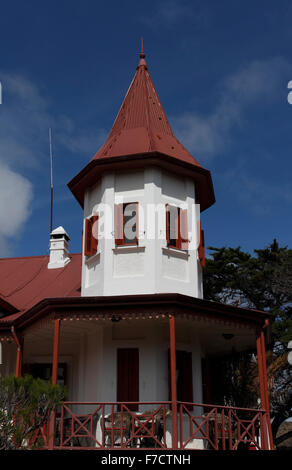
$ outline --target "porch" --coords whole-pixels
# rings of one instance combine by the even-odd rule
[[[68,398],[52,418],[47,429],[41,430],[35,438],[41,438],[43,447],[51,449],[152,449],[190,449],[235,450],[242,448],[269,449],[273,447],[271,434],[265,362],[265,321],[263,313],[170,294],[157,296],[139,296],[139,300],[127,297],[116,299],[83,298],[70,300],[60,304],[60,299],[49,300],[44,316],[39,313],[18,331],[10,330],[18,351],[12,342],[8,343],[3,350],[12,369],[16,363],[16,375],[34,372],[38,376],[67,386]],[[211,382],[205,374],[203,365],[209,358],[223,356],[233,351],[241,352],[253,350],[257,355],[261,409],[240,408],[220,406],[225,402],[210,395]]]

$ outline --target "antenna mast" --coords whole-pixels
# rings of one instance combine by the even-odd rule
[[[50,233],[52,232],[53,228],[53,169],[52,150],[52,137],[51,128],[49,128],[49,138],[50,158],[50,191],[51,195],[50,214]]]

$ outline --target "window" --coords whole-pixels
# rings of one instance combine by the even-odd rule
[[[188,246],[188,229],[187,210],[182,209],[178,207],[166,204],[166,238],[168,247],[183,250],[187,250]]]
[[[138,202],[133,203],[115,204],[115,241],[116,245],[138,245]]]
[[[40,378],[51,382],[52,376],[52,363],[32,363],[30,364],[24,364],[24,373],[32,375],[35,378]],[[65,386],[67,378],[67,363],[58,363],[58,372],[57,383],[61,386]]]
[[[95,214],[85,220],[85,239],[84,252],[87,257],[89,257],[95,254],[97,250],[98,244],[98,216],[99,215]]]

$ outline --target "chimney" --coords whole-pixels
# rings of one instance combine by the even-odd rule
[[[70,261],[68,249],[69,245],[69,241],[70,239],[67,233],[61,225],[59,227],[52,231],[50,235],[50,257],[48,265],[48,269],[56,269],[65,267]]]

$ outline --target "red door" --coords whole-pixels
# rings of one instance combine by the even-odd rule
[[[117,402],[139,402],[139,348],[124,348],[117,350]],[[128,408],[134,411],[138,410],[138,403],[130,406]]]
[[[176,372],[177,394],[177,401],[192,403],[193,401],[193,385],[192,374],[192,352],[182,351],[176,350]],[[169,385],[169,400],[171,400],[171,389],[170,366],[170,349],[168,353]],[[190,405],[186,405],[186,409],[192,410],[194,406]]]

